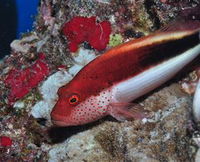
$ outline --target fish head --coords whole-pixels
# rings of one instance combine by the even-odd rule
[[[59,99],[58,100],[51,113],[52,123],[58,126],[70,126],[81,125],[89,123],[99,119],[107,115],[107,106],[109,105],[110,101],[111,94],[110,91],[104,91],[98,94],[92,94],[90,88],[86,86],[82,86],[81,89],[76,88],[79,86],[75,86],[67,85],[68,86],[61,87],[58,92]]]

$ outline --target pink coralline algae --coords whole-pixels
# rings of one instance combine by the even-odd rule
[[[0,136],[0,147],[10,147],[12,145],[12,141],[9,137],[5,136]]]
[[[96,21],[96,17],[88,17],[90,18],[78,16],[76,17],[75,17],[70,21],[64,24],[63,31],[64,35],[68,38],[69,42],[69,48],[71,52],[76,52],[78,48],[78,45],[84,42],[85,41],[89,42],[92,47],[97,50],[100,51],[105,49],[109,41],[109,37],[111,32],[111,25],[109,21],[103,21],[99,23]]]
[[[22,70],[20,69],[13,69],[9,72],[7,78],[6,76],[5,82],[6,86],[10,87],[11,88],[10,92],[8,96],[8,100],[11,105],[17,100],[23,97],[30,92],[32,88],[36,87],[39,83],[40,82],[49,74],[49,70],[48,66],[45,62],[45,56],[42,52],[40,55],[39,53],[39,58],[36,60],[34,64],[27,68]]]

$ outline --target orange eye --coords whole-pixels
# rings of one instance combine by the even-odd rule
[[[69,103],[73,105],[78,103],[79,101],[79,96],[75,94],[73,94],[69,99]]]

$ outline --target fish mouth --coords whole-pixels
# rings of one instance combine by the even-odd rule
[[[64,126],[68,126],[68,124],[62,119],[65,117],[58,114],[51,113],[51,120],[54,125],[64,127]]]

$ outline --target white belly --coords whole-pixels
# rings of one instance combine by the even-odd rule
[[[113,87],[113,96],[117,101],[122,102],[129,102],[143,95],[159,86],[171,78],[178,72],[186,65],[189,63],[200,54],[200,44],[171,59],[149,69],[141,73],[134,77],[119,83]]]

